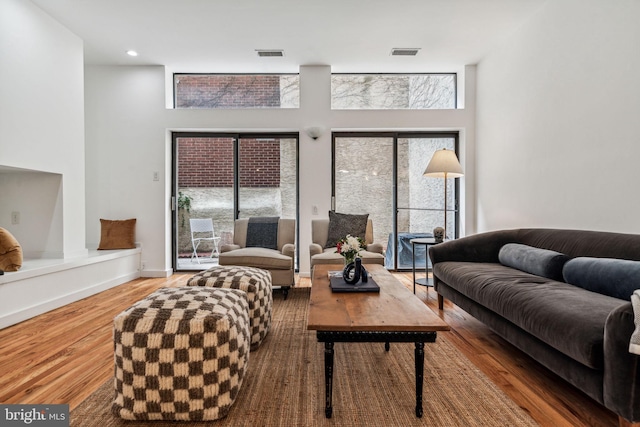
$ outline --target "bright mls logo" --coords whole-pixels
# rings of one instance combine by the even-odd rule
[[[23,405],[21,404],[7,405],[0,404],[0,425],[9,427],[14,426],[25,426],[23,425],[46,427],[69,427],[69,405]]]

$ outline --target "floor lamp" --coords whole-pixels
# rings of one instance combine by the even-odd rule
[[[447,178],[458,178],[464,175],[462,168],[454,151],[445,149],[442,149],[435,152],[424,172],[424,176],[439,178],[444,178],[444,239],[448,238],[447,237]]]

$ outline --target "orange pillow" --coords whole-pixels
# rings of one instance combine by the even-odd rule
[[[135,232],[136,218],[123,220],[112,220],[100,219],[101,225],[101,237],[98,249],[100,250],[127,249],[135,248]]]
[[[23,260],[23,255],[21,245],[9,231],[0,227],[0,269],[4,271],[11,272],[17,271],[21,268]]]

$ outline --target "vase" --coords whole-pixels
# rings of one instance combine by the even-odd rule
[[[357,284],[361,280],[363,282],[367,282],[368,274],[366,270],[362,264],[362,258],[356,257],[354,261],[346,265],[343,270],[343,278],[347,284]]]

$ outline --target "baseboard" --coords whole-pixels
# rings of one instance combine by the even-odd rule
[[[141,271],[140,277],[151,278],[166,278],[170,277],[173,273],[173,269],[161,270],[152,270],[146,269]]]

